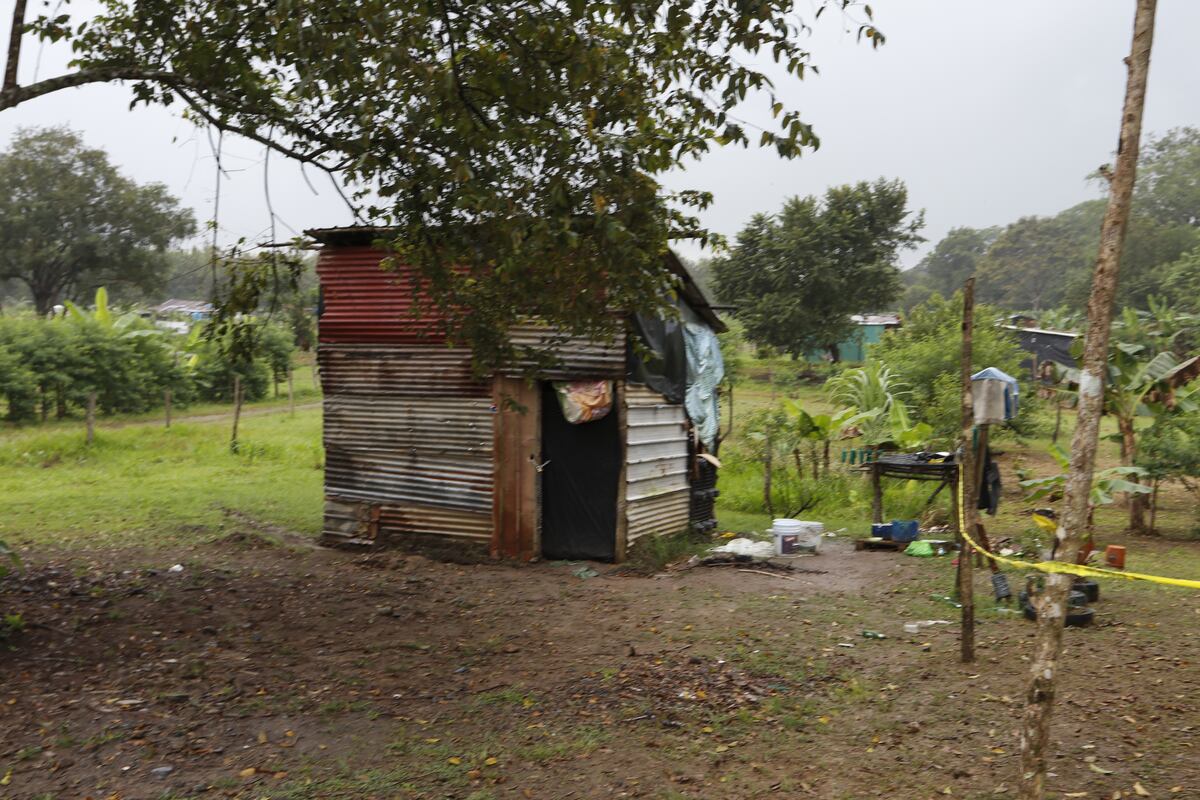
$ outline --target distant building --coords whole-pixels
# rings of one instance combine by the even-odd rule
[[[839,361],[854,362],[862,362],[866,360],[867,345],[880,342],[885,331],[901,327],[903,321],[898,313],[881,313],[880,314],[852,315],[851,320],[856,327],[848,337],[837,345],[837,357]],[[819,361],[833,358],[825,349],[808,353],[808,361]]]
[[[179,316],[186,317],[194,321],[202,321],[210,318],[214,309],[213,304],[203,301],[174,299],[170,299],[153,308],[155,315],[162,316]]]

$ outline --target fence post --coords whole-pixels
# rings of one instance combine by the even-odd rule
[[[169,429],[171,424],[172,400],[172,390],[167,387],[164,391],[165,425],[165,427]]]
[[[957,576],[957,586],[961,611],[961,661],[966,664],[975,661],[975,623],[972,560],[973,553],[964,538],[975,533],[976,505],[976,462],[973,437],[974,415],[971,378],[974,316],[974,277],[966,279],[963,294],[962,342],[960,369],[961,415],[961,458],[957,466],[958,480],[962,486],[962,497],[955,524],[958,529],[959,554]]]
[[[289,413],[291,417],[295,417],[294,386],[294,370],[289,366],[287,377],[287,386],[289,406]]]
[[[88,394],[86,410],[86,442],[90,447],[94,440],[94,423],[97,394],[93,391]]]
[[[242,400],[242,383],[240,375],[234,375],[234,412],[230,448],[232,453],[237,453],[238,449],[238,429]]]

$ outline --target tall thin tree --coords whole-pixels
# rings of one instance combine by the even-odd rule
[[[1116,291],[1119,261],[1126,235],[1135,180],[1157,0],[1137,0],[1131,54],[1125,59],[1128,75],[1115,167],[1110,176],[1110,194],[1101,232],[1101,239],[1088,305],[1088,328],[1079,383],[1079,405],[1065,489],[1064,509],[1055,538],[1053,557],[1073,563],[1087,534],[1088,507],[1104,398],[1104,387],[1113,305]],[[1071,577],[1065,574],[1048,575],[1044,592],[1038,599],[1038,629],[1021,735],[1021,800],[1041,800],[1044,793],[1051,717],[1058,676],[1058,662],[1062,649],[1064,620]]]

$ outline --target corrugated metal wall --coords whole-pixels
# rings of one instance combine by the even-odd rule
[[[320,254],[317,270],[323,291],[319,354],[325,413],[326,487],[325,540],[330,543],[369,544],[407,534],[430,534],[492,544],[496,469],[497,412],[491,381],[481,382],[472,376],[469,351],[445,347],[440,317],[427,312],[418,320],[411,313],[418,296],[408,274],[381,271],[379,264],[385,253],[368,246],[329,245]],[[689,516],[688,433],[685,410],[644,387],[630,384],[624,393],[625,447],[625,544],[647,534],[673,533],[687,528]],[[534,322],[514,327],[511,340],[519,346],[548,349],[561,363],[540,373],[543,379],[623,378],[626,366],[625,341],[598,342],[581,337],[564,337]],[[534,502],[522,527],[536,529],[539,510]],[[518,375],[529,365],[517,364],[502,374]]]
[[[641,385],[631,383],[625,386],[626,484],[625,488],[626,540],[628,545],[645,534],[668,534],[685,530],[689,523],[690,494],[688,470],[688,429],[685,411],[682,405],[671,404],[661,395]]]
[[[517,348],[528,348],[549,353],[557,359],[558,363],[539,372],[540,377],[550,380],[598,379],[605,378],[611,379],[623,377],[626,364],[626,345],[623,337],[611,342],[601,342],[584,337],[564,335],[551,328],[531,322],[510,328],[510,340]],[[504,371],[506,375],[519,376],[533,364],[526,362],[521,362]]]
[[[415,533],[469,538],[487,544],[491,538],[493,481],[493,407],[489,386],[470,379],[468,353],[445,348],[321,343],[319,357],[324,389],[327,512],[324,538],[331,543],[369,544],[374,538]],[[373,522],[365,512],[353,510],[355,506],[378,509]]]
[[[446,341],[441,316],[426,308],[421,309],[419,318],[412,313],[420,297],[412,278],[412,270],[384,271],[380,265],[387,252],[368,246],[339,246],[326,246],[320,253],[316,269],[321,285],[323,306],[319,329],[319,341],[347,343],[391,343],[434,344]]]

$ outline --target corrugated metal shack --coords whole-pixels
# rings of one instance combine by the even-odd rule
[[[712,334],[726,329],[679,260],[670,254],[667,265],[680,277],[679,320],[631,319],[631,327],[656,356],[646,363],[629,341],[604,342],[563,337],[532,323],[510,331],[515,342],[549,349],[558,356],[556,364],[530,378],[520,364],[481,380],[472,375],[469,350],[449,348],[428,316],[414,317],[412,275],[401,267],[386,271],[379,266],[386,253],[372,245],[387,232],[376,228],[340,228],[307,231],[321,246],[317,267],[321,290],[318,357],[324,392],[326,470],[324,540],[327,544],[369,546],[434,538],[445,544],[486,549],[494,556],[527,560],[540,557],[620,560],[637,537],[714,527],[715,465],[704,455],[716,423],[697,403],[715,403],[710,386],[695,375],[695,351],[709,346],[718,365],[721,359]],[[560,409],[554,381],[612,381],[612,411],[599,421],[569,425]],[[687,412],[688,406],[703,423],[699,429]]]

